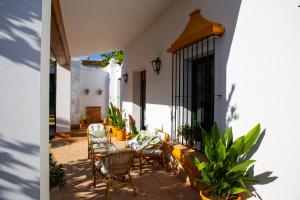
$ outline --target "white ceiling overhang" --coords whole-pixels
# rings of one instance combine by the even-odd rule
[[[89,55],[98,52],[104,52],[118,50],[122,50],[134,40],[138,35],[142,33],[145,28],[150,25],[153,20],[160,15],[173,0],[60,0],[62,14],[69,50],[72,57]]]

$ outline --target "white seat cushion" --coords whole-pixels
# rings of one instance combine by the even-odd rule
[[[89,138],[89,143],[92,144],[104,143],[108,143],[109,142],[108,138],[104,137],[105,138],[97,138],[91,137],[93,138]]]

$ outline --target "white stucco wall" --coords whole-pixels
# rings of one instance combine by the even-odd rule
[[[106,115],[108,106],[109,84],[109,74],[105,70],[97,68],[90,68],[83,66],[81,66],[80,77],[80,114],[85,114],[85,110],[86,106],[101,106],[101,120]],[[96,92],[99,88],[102,90],[102,94],[100,95]],[[89,93],[87,96],[84,92],[84,89],[89,89]]]
[[[299,104],[300,100],[300,81],[299,77],[300,71],[300,62],[299,58],[300,46],[300,28],[299,24],[300,14],[299,1],[295,0],[285,1],[269,1],[271,0],[261,1],[256,0],[242,2],[237,25],[235,31],[227,66],[227,90],[231,84],[236,84],[236,89],[231,101],[237,105],[237,112],[239,115],[239,119],[231,123],[237,136],[244,133],[257,123],[260,123],[265,130],[265,136],[261,146],[254,158],[257,162],[255,166],[257,173],[262,173],[268,171],[273,171],[272,176],[278,176],[277,180],[270,184],[257,187],[258,192],[261,194],[263,199],[300,199],[299,183],[300,175],[297,170],[300,168],[300,158],[299,154],[300,150],[300,137],[298,133],[298,128],[300,108]]]
[[[65,68],[58,65],[57,66],[56,87],[56,132],[70,132],[71,128],[71,120],[70,116],[71,110],[70,111],[71,103],[71,71]]]
[[[31,1],[14,0],[12,1],[1,1],[0,6],[0,110],[2,114],[0,116],[0,199],[20,199],[24,200],[31,199],[49,199],[49,157],[48,153],[49,135],[48,115],[49,107],[49,68],[50,46],[50,1],[35,0]]]
[[[187,23],[189,13],[197,8],[201,8],[203,16],[211,20],[222,23],[226,30],[225,35],[217,40],[216,47],[215,74],[215,93],[223,96],[215,100],[215,119],[220,125],[225,130],[227,111],[228,107],[236,106],[236,112],[239,117],[228,124],[233,127],[235,138],[242,134],[259,122],[265,130],[265,135],[260,148],[253,158],[257,160],[255,166],[255,173],[279,177],[274,181],[265,185],[255,186],[262,199],[300,199],[300,193],[298,189],[298,181],[300,177],[296,170],[300,168],[299,145],[300,139],[296,125],[298,121],[300,91],[296,88],[300,86],[299,72],[300,61],[298,55],[300,51],[300,27],[298,26],[300,17],[300,9],[296,0],[286,1],[272,0],[258,1],[260,0],[247,1],[231,0],[227,1],[207,0],[193,0],[187,1],[175,0],[173,4],[132,43],[125,50],[125,60],[122,73],[128,72],[129,80],[127,84],[122,83],[122,93],[123,107],[127,112],[136,114],[135,110],[137,106],[134,101],[133,72],[147,70],[146,120],[149,128],[162,127],[169,132],[170,128],[171,82],[171,55],[165,51],[179,35]],[[162,61],[161,72],[157,76],[153,71],[149,62],[159,56]],[[228,97],[231,91],[232,85],[236,85],[230,103]],[[270,177],[264,180],[275,180]]]

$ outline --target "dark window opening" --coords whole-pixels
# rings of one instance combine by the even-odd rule
[[[142,71],[140,75],[140,98],[141,112],[140,117],[141,115],[140,120],[140,129],[142,130],[146,130],[145,120],[146,106],[146,71]]]
[[[50,60],[50,68],[49,87],[49,136],[52,137],[53,137],[56,131],[56,80],[57,72],[56,61],[54,61]]]
[[[208,131],[212,127],[214,120],[214,80],[214,55],[210,55],[203,58],[193,61],[192,68],[192,122],[192,126],[194,126],[198,123],[200,123],[203,129]]]

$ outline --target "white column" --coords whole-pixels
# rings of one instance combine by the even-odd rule
[[[48,126],[49,94],[49,68],[50,46],[50,31],[51,1],[33,0],[29,1],[17,0],[10,1],[1,1],[0,14],[0,112],[0,199],[49,199],[49,169],[48,158],[49,130]]]
[[[70,115],[71,109],[70,111],[71,103],[71,71],[66,69],[65,68],[58,65],[57,64],[56,91],[56,132],[69,132],[71,131],[70,126],[71,124],[70,119]]]

